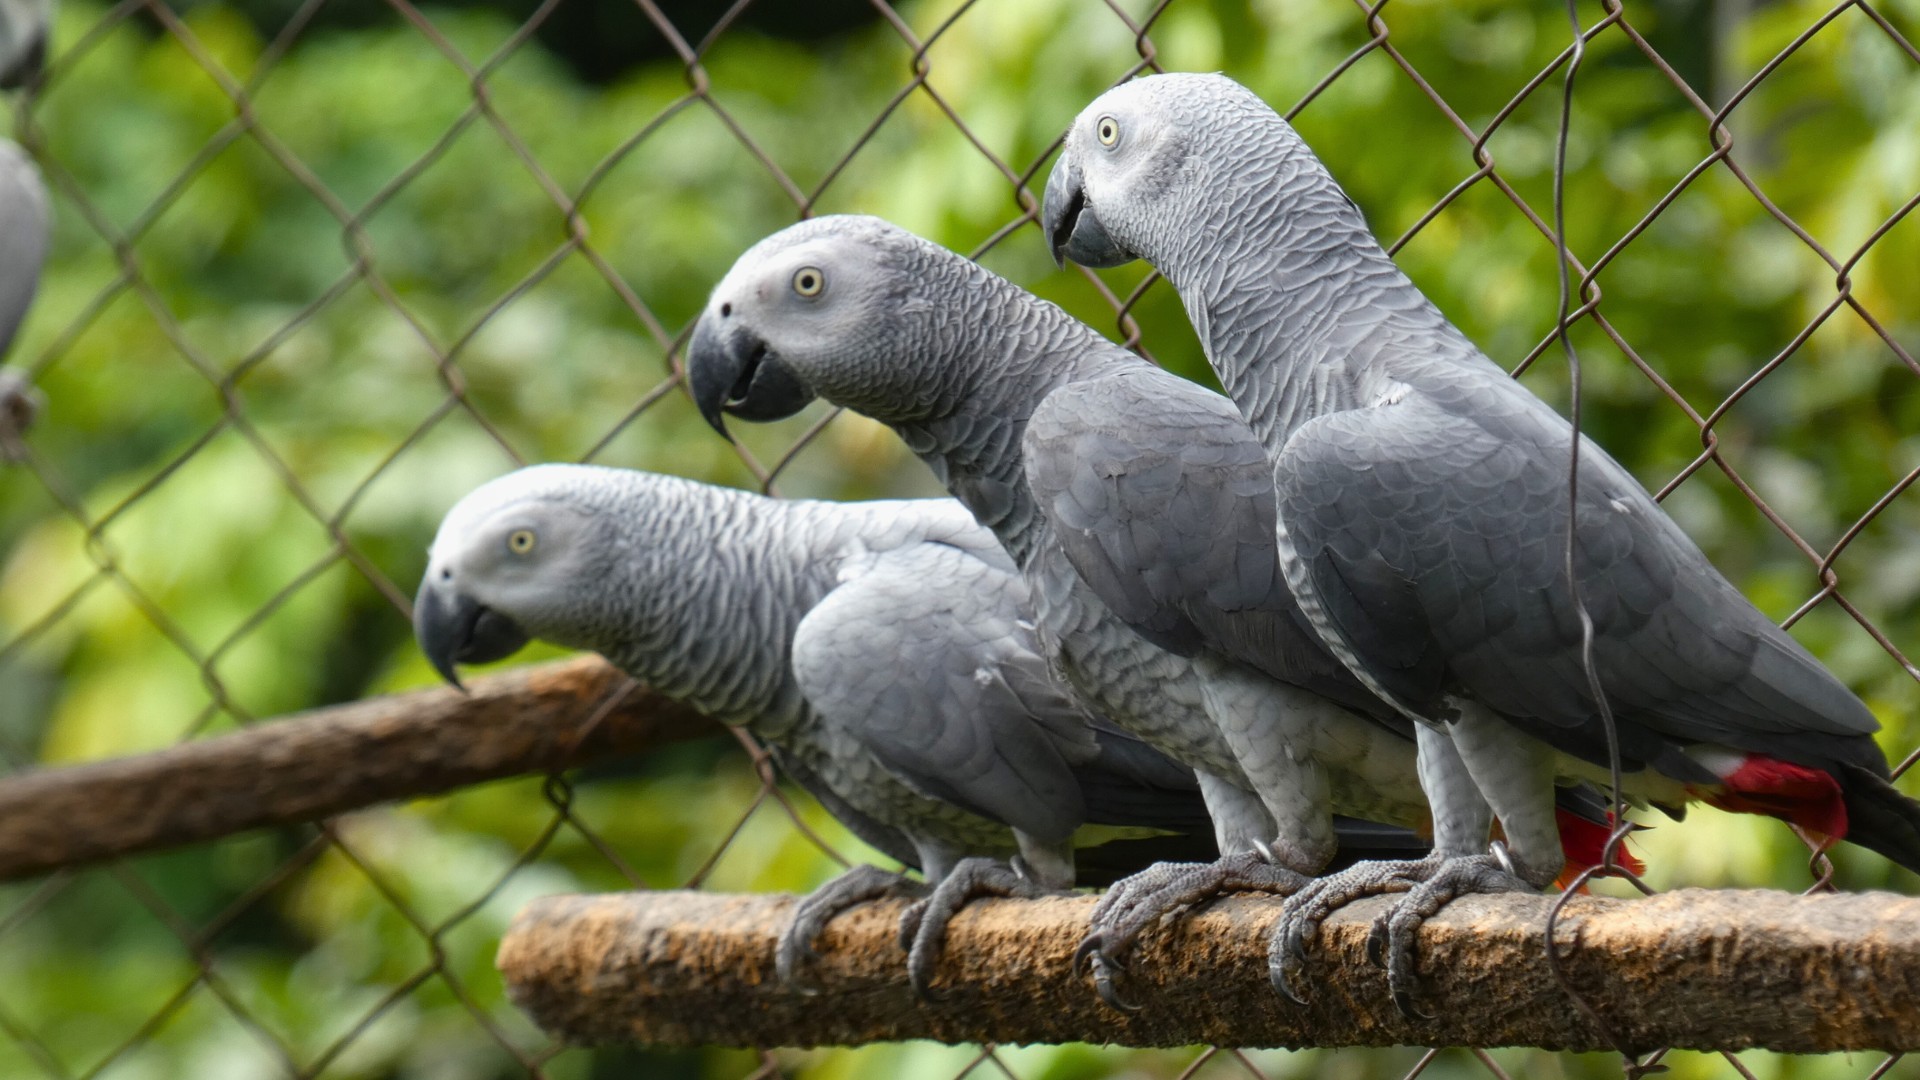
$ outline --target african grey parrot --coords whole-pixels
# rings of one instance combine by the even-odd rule
[[[50,213],[48,196],[37,169],[21,146],[0,138],[0,359],[4,358],[34,296],[50,242]],[[17,449],[13,443],[30,426],[38,407],[38,396],[23,377],[10,369],[0,368],[0,457],[8,457]]]
[[[1025,587],[991,536],[951,499],[846,504],[779,500],[650,473],[585,466],[546,465],[520,470],[475,489],[448,513],[434,542],[415,608],[416,636],[437,669],[456,685],[455,664],[502,659],[533,638],[596,651],[658,691],[752,732],[767,744],[780,765],[865,841],[922,871],[939,888],[902,926],[916,986],[930,980],[945,921],[973,895],[1057,889],[1104,881],[1168,853],[1211,853],[1205,814],[1190,774],[1108,725],[1094,723],[1053,681],[1027,623]],[[779,969],[791,979],[829,918],[851,905],[901,888],[902,877],[865,866],[822,888],[801,905],[778,950]],[[1413,836],[1351,823],[1347,835],[1356,846],[1419,850]]]
[[[1411,1009],[1412,930],[1451,897],[1467,891],[1544,887],[1561,867],[1549,782],[1559,772],[1605,775],[1606,737],[1581,659],[1581,625],[1565,578],[1571,425],[1480,352],[1417,290],[1372,237],[1361,214],[1289,125],[1251,92],[1221,75],[1162,75],[1126,84],[1099,97],[1076,118],[1047,186],[1042,223],[1056,255],[1097,267],[1147,259],[1179,292],[1214,369],[1267,450],[1279,504],[1279,548],[1287,580],[1320,637],[1369,688],[1421,725],[1421,745],[1450,742],[1467,772],[1423,774],[1434,806],[1492,804],[1509,848],[1437,844],[1434,859],[1414,866],[1361,868],[1291,901],[1272,954],[1276,983],[1285,991],[1314,925],[1331,907],[1368,891],[1412,889],[1388,919],[1390,975],[1402,1009]],[[1593,665],[1614,718],[1634,800],[1677,810],[1695,798],[1726,809],[1770,814],[1827,837],[1849,839],[1920,871],[1920,805],[1893,789],[1870,710],[1729,584],[1626,470],[1584,437],[1579,450],[1576,583],[1593,623]]]
[[[740,258],[712,295],[688,346],[688,376],[697,405],[722,431],[724,412],[755,420],[789,415],[817,396],[886,422],[1002,542],[1027,576],[1043,647],[1087,706],[1197,771],[1224,858],[1212,865],[1157,867],[1115,888],[1097,910],[1086,946],[1103,996],[1114,1001],[1109,969],[1140,929],[1166,912],[1226,890],[1294,891],[1324,867],[1334,848],[1333,812],[1405,825],[1426,820],[1409,724],[1376,699],[1315,640],[1278,573],[1270,477],[1261,449],[1227,400],[1154,366],[973,262],[875,218],[831,216],[801,223],[766,238]],[[1435,824],[1441,834],[1486,832],[1485,809]]]

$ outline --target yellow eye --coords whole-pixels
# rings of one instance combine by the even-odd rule
[[[792,282],[794,291],[799,295],[806,298],[812,298],[820,295],[824,288],[824,274],[818,267],[806,266],[795,272]]]
[[[536,536],[532,530],[520,529],[513,532],[507,537],[507,546],[512,553],[523,556],[531,553],[536,545]]]
[[[1112,116],[1102,116],[1096,123],[1096,136],[1102,145],[1111,147],[1116,144],[1119,138],[1119,127],[1117,122]]]

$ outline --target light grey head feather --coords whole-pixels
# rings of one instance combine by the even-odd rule
[[[979,373],[952,362],[958,347],[971,341],[970,327],[953,325],[973,310],[991,310],[994,293],[1013,287],[977,265],[876,217],[852,215],[815,218],[773,233],[743,254],[714,290],[698,327],[689,363],[698,378],[702,336],[718,341],[746,338],[765,348],[765,363],[779,364],[815,395],[890,424],[918,422],[950,411],[970,390]]]
[[[1092,371],[1145,366],[1140,360],[1061,311],[973,262],[876,218],[829,216],[777,232],[744,254],[713,292],[689,347],[689,374],[703,409],[718,411],[718,396],[737,386],[748,396],[728,402],[727,409],[754,410],[758,372],[776,364],[810,393],[891,425],[949,488],[1020,559],[1033,514],[1020,474],[1019,443],[1030,413],[1052,388]],[[818,274],[818,292],[807,296],[796,286],[813,281]]]
[[[829,570],[806,571],[806,550],[788,551],[790,514],[774,499],[650,473],[585,466],[543,465],[517,471],[477,488],[448,512],[430,550],[421,603],[434,592],[449,610],[469,604],[510,623],[522,636],[598,652],[668,695],[690,702],[715,717],[773,731],[793,721],[799,698],[783,671],[795,615],[785,609],[793,592],[811,587]]]
[[[1291,126],[1255,95],[1223,75],[1175,73],[1132,80],[1102,94],[1079,114],[1070,128],[1047,187],[1045,225],[1058,253],[1103,265],[1144,257],[1178,284],[1203,243],[1236,246],[1246,223],[1277,208],[1314,215],[1331,212],[1330,224],[1364,228],[1364,220]],[[1096,234],[1087,260],[1069,247],[1077,227]]]
[[[1249,89],[1221,75],[1172,74],[1135,80],[1102,94],[1077,117],[1048,186],[1046,225],[1059,253],[1077,258],[1076,245],[1104,244],[1089,257],[1119,251],[1151,262],[1175,286],[1223,384],[1270,452],[1307,416],[1370,391],[1365,368],[1380,359],[1385,341],[1414,344],[1451,363],[1485,362],[1476,349],[1433,308],[1379,246],[1359,210],[1290,125]]]

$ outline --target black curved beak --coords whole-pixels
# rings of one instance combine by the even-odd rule
[[[483,606],[448,585],[429,577],[423,582],[415,601],[413,619],[417,643],[438,673],[454,687],[465,690],[456,673],[457,663],[486,663],[512,655],[526,645],[530,637],[511,620]]]
[[[723,436],[727,435],[723,419],[729,414],[754,423],[783,419],[801,411],[815,395],[772,354],[762,339],[740,325],[710,312],[701,318],[687,347],[686,362],[689,388],[702,417]]]
[[[1138,257],[1111,238],[1085,195],[1081,170],[1069,152],[1064,152],[1050,174],[1044,193],[1041,222],[1055,263],[1063,268],[1068,260],[1090,267],[1103,268],[1122,265]]]

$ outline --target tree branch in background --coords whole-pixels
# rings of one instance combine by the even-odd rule
[[[256,724],[244,730],[143,755],[0,777],[0,881],[108,858],[215,839],[248,829],[308,822],[378,803],[408,799],[494,779],[561,770],[590,760],[631,753],[720,731],[715,723],[688,707],[653,694],[594,656],[472,680],[470,696],[445,687],[363,701]]]
[[[497,960],[515,1000],[551,1033],[573,1042],[756,1047],[842,1045],[909,1039],[1001,1043],[1085,1041],[1143,1046],[1523,1045],[1570,1050],[1612,1049],[1554,980],[1544,959],[1542,929],[1552,897],[1516,895],[1461,898],[1427,923],[1419,935],[1426,1021],[1402,1019],[1389,999],[1384,973],[1364,958],[1368,924],[1388,900],[1359,902],[1328,920],[1311,964],[1313,1003],[1303,1008],[1278,996],[1268,983],[1266,936],[1280,906],[1271,900],[1232,898],[1145,938],[1122,990],[1141,1010],[1122,1014],[1101,1004],[1087,979],[1069,973],[1070,957],[1087,927],[1092,898],[980,902],[955,919],[932,1002],[915,998],[896,939],[898,903],[868,904],[832,922],[811,975],[816,994],[806,996],[780,984],[773,971],[774,940],[790,916],[792,897],[665,892],[546,897],[528,906],[502,943]],[[1813,1052],[1920,1049],[1920,901],[1881,893],[1802,897],[1778,892],[1685,890],[1640,900],[1575,898],[1555,931],[1569,977],[1629,1047]]]

